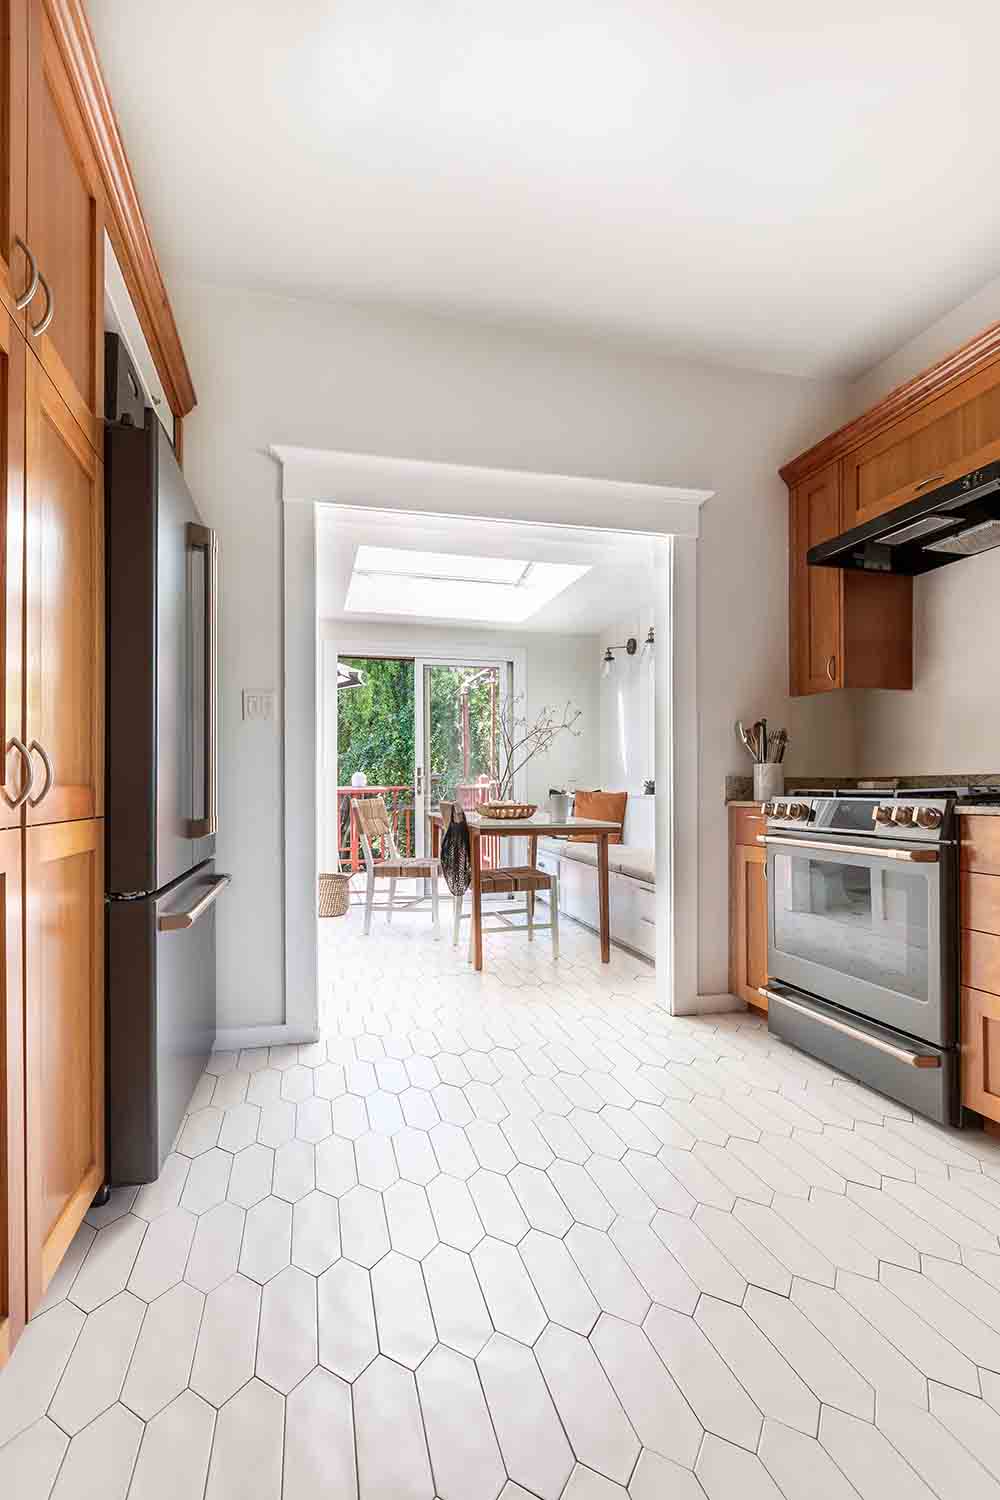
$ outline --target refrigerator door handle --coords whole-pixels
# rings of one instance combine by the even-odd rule
[[[204,704],[204,748],[203,763],[204,785],[203,817],[189,820],[189,836],[194,839],[215,835],[218,830],[217,798],[218,794],[217,756],[218,752],[217,697],[217,662],[218,548],[216,531],[197,523],[187,522],[187,538],[189,549],[202,551],[205,557]]]
[[[190,929],[214,903],[225,888],[231,883],[232,877],[226,873],[215,877],[205,894],[191,907],[185,911],[166,914],[158,919],[158,930],[165,932]]]

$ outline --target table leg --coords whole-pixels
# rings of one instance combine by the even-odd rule
[[[530,835],[529,840],[529,857],[528,864],[533,868],[537,868],[537,851],[538,839],[537,835]],[[526,905],[529,913],[529,925],[533,924],[535,908],[535,892],[532,890],[527,893]]]
[[[609,879],[608,862],[608,833],[600,834],[598,842],[598,879],[600,926],[601,959],[603,963],[610,963]]]
[[[474,969],[481,972],[483,965],[482,919],[481,896],[482,892],[481,881],[481,842],[479,834],[470,828],[470,841],[472,861],[472,928]]]

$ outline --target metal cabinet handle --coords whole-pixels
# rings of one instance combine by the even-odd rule
[[[202,898],[186,911],[166,914],[158,919],[158,927],[160,931],[168,931],[185,930],[193,926],[215,902],[223,890],[231,883],[232,877],[226,873],[215,878]]]
[[[22,250],[28,261],[30,274],[29,283],[26,289],[15,301],[15,307],[17,311],[21,311],[31,302],[37,291],[39,280],[39,272],[35,257],[29,247],[19,236],[15,236],[15,244]]]
[[[29,797],[29,806],[36,807],[43,801],[50,791],[54,778],[53,765],[44,747],[37,739],[33,739],[28,748],[30,752],[37,751],[41,758],[45,769],[45,783],[40,793],[35,797]]]
[[[836,681],[836,655],[830,655],[826,664],[826,672],[829,679],[832,683]]]
[[[54,315],[55,307],[54,295],[44,275],[39,270],[38,275],[38,281],[41,285],[46,295],[46,310],[40,322],[30,324],[31,333],[34,338],[39,338],[44,334],[51,322]]]
[[[944,474],[942,473],[925,479],[914,485],[914,490],[919,491],[931,484],[938,482],[944,478]]]
[[[12,799],[7,794],[5,787],[1,789],[3,797],[11,809],[15,810],[22,806],[32,790],[34,777],[34,768],[29,749],[18,736],[11,736],[8,748],[16,749],[22,758],[25,771],[25,783],[17,797]]]

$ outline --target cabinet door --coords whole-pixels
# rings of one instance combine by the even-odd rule
[[[843,687],[843,574],[841,569],[807,566],[806,553],[813,546],[841,532],[841,496],[839,463],[833,463],[795,488],[790,495],[789,643],[790,657],[790,690],[793,695],[817,693]]]
[[[34,790],[27,804],[27,823],[36,824],[99,816],[103,813],[104,747],[104,628],[103,467],[43,370],[30,356],[27,361],[26,480],[26,730],[35,770]]]
[[[732,993],[754,1007],[767,1010],[767,1000],[758,990],[767,982],[767,907],[766,854],[762,848],[735,844],[731,849],[730,932],[730,989]]]
[[[0,1368],[5,1363],[25,1323],[25,1223],[24,1002],[22,948],[22,881],[21,832],[10,830],[0,833],[0,972]]]
[[[961,1099],[963,1106],[993,1121],[1000,1121],[1000,996],[963,986],[961,993]]]
[[[103,405],[103,285],[104,215],[97,168],[43,0],[30,0],[27,201],[28,239],[44,281],[29,308],[28,340],[93,447],[100,452]]]
[[[23,638],[24,499],[25,347],[11,319],[0,310],[0,502],[2,506],[3,538],[0,550],[0,714],[2,718],[0,741],[4,750],[3,767],[0,771],[0,829],[20,826],[24,816],[20,807],[28,776],[23,737],[22,668]]]
[[[94,820],[29,829],[25,835],[27,880],[26,947],[27,1282],[29,1314],[37,1304],[105,1177],[105,1118],[103,821]]]
[[[0,0],[0,300],[24,329],[24,313],[16,309],[16,301],[31,285],[30,263],[24,249],[16,243],[26,239],[26,169],[28,53],[27,40],[27,0]]]

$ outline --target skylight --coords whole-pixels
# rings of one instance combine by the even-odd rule
[[[526,559],[508,559],[379,547],[359,545],[344,608],[348,612],[514,623],[528,619],[553,598],[589,571],[589,566],[530,562]]]

